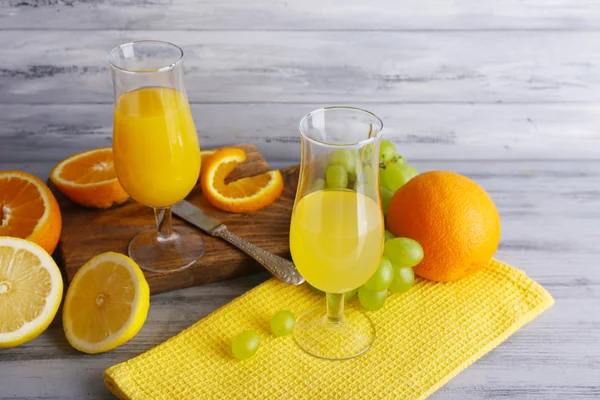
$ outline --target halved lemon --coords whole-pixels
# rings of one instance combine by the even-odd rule
[[[87,207],[102,208],[108,208],[114,205],[124,203],[129,197],[118,181],[114,167],[112,148],[102,148],[76,154],[59,162],[50,173],[50,179],[55,186],[70,199],[74,202]]]
[[[18,238],[10,237],[0,237],[0,348],[14,347],[33,339],[43,332],[49,325],[55,316],[61,301],[63,289],[63,281],[59,270],[56,264],[49,254],[41,247],[33,242]]]
[[[74,348],[83,352],[93,354],[111,350],[125,343],[136,335],[145,322],[149,307],[149,286],[140,268],[132,259],[119,253],[107,252],[93,258],[81,267],[74,277],[67,291],[63,312],[63,325],[67,339]]]
[[[241,179],[225,184],[225,179],[238,165],[246,160],[246,155],[243,150],[236,148],[225,148],[218,151],[210,157],[201,171],[201,185],[203,193],[210,203],[221,210],[239,213],[256,211],[274,202],[281,194],[283,190],[283,179],[279,170],[273,170],[260,175]]]
[[[0,171],[0,236],[11,236],[25,239],[35,242],[51,254],[55,249],[60,237],[62,222],[61,213],[56,199],[48,187],[37,177],[28,173],[19,171]]]

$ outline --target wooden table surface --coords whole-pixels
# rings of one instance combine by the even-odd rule
[[[500,210],[503,236],[496,257],[525,271],[555,297],[556,305],[432,395],[431,399],[600,399],[600,56],[600,3],[596,0],[487,0],[423,1],[397,0],[266,1],[244,0],[3,0],[0,4],[0,169],[23,169],[45,178],[55,162],[79,150],[110,145],[112,122],[112,87],[105,56],[114,45],[134,39],[153,38],[174,41],[186,51],[186,85],[203,147],[242,142],[255,143],[275,168],[299,161],[297,123],[304,113],[320,106],[343,103],[362,106],[380,115],[386,126],[385,134],[419,170],[448,169],[472,177],[488,190]],[[76,352],[67,344],[58,318],[41,337],[14,349],[0,350],[0,399],[111,399],[102,381],[102,370],[154,347],[267,278],[262,274],[153,296],[147,322],[134,340],[111,352],[92,356]]]

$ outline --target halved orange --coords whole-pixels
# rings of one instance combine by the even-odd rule
[[[28,173],[19,171],[0,171],[0,236],[10,236],[29,240],[38,244],[51,255],[55,249],[60,236],[62,225],[61,213],[56,199],[48,187],[37,177]]]
[[[224,148],[213,154],[201,170],[201,185],[203,193],[210,203],[221,210],[240,213],[257,211],[272,203],[281,195],[283,188],[283,180],[281,174],[278,170],[273,170],[260,175],[241,179],[225,184],[225,178],[240,164],[246,160],[246,155],[243,150],[236,148]]]
[[[63,160],[57,164],[51,172],[50,177],[53,184],[72,201],[87,207],[102,208],[108,208],[114,205],[124,203],[129,197],[118,181],[114,167],[112,148],[102,148],[76,154]]]

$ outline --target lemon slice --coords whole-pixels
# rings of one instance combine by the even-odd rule
[[[93,354],[111,350],[123,344],[136,335],[145,322],[149,306],[149,286],[139,266],[127,256],[108,251],[93,258],[81,267],[74,277],[67,291],[63,312],[63,323],[66,336],[71,346],[83,352]]]
[[[37,244],[26,240],[12,237],[0,237],[0,348],[14,347],[33,339],[43,332],[49,325],[53,319],[61,302],[63,287],[62,277],[56,264],[49,254]]]

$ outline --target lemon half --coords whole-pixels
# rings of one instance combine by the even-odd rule
[[[67,291],[63,312],[63,323],[66,336],[71,346],[83,352],[93,354],[111,350],[123,344],[136,335],[145,322],[149,307],[149,286],[140,268],[132,259],[119,253],[107,252],[93,258],[81,267],[74,277]]]
[[[43,332],[49,325],[55,316],[61,301],[63,289],[63,281],[59,270],[55,262],[45,250],[35,243],[22,239],[11,237],[0,237],[0,348],[14,347],[33,339]]]

